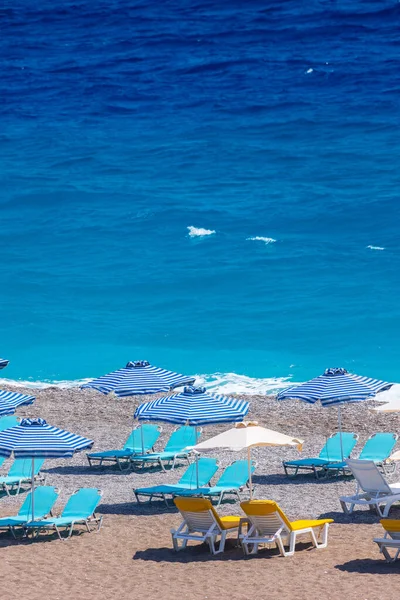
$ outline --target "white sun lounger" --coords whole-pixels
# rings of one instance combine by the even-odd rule
[[[340,497],[340,501],[343,511],[347,514],[352,514],[353,510],[356,505],[366,506],[370,508],[375,508],[380,517],[387,517],[392,506],[396,502],[400,502],[400,482],[389,485],[372,460],[348,459],[345,461],[353,474],[357,482],[357,488],[354,496],[346,496]]]

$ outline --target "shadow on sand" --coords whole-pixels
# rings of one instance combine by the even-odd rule
[[[352,560],[340,565],[336,565],[335,568],[341,571],[351,573],[361,573],[391,575],[400,573],[400,560],[396,563],[387,563],[383,558],[379,560],[366,558],[364,559],[358,559]]]

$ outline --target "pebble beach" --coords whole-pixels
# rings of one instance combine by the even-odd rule
[[[125,598],[128,585],[143,598],[154,598],[162,591],[164,598],[186,597],[195,598],[217,597],[216,584],[220,597],[243,599],[256,594],[257,585],[282,585],[281,579],[291,575],[291,583],[278,598],[303,597],[328,591],[333,598],[346,596],[357,599],[377,598],[370,591],[383,585],[384,573],[399,573],[397,565],[386,565],[372,541],[382,531],[375,513],[362,510],[349,517],[342,514],[338,498],[355,492],[355,481],[349,477],[331,477],[317,482],[312,475],[301,475],[290,481],[283,473],[282,460],[300,457],[295,448],[254,448],[251,454],[258,464],[254,475],[255,497],[276,500],[291,519],[333,517],[328,548],[323,550],[312,550],[308,544],[300,544],[294,557],[282,559],[274,550],[262,550],[257,558],[245,558],[232,539],[223,556],[212,557],[205,546],[193,544],[185,553],[173,553],[169,530],[179,524],[180,518],[176,509],[156,500],[150,504],[136,504],[132,488],[177,482],[186,467],[183,462],[165,473],[157,469],[134,469],[123,473],[115,466],[89,467],[85,453],[80,453],[68,460],[47,460],[43,469],[48,483],[61,489],[55,512],[60,513],[70,493],[81,487],[97,487],[104,492],[98,512],[104,516],[104,525],[99,534],[74,534],[71,540],[62,543],[53,536],[42,536],[40,541],[15,541],[6,533],[0,533],[1,572],[13,599],[19,597],[21,587],[13,589],[12,582],[21,568],[25,574],[24,585],[40,564],[47,565],[43,575],[47,585],[62,597],[79,598],[102,597],[102,590],[107,589],[107,597]],[[142,396],[120,399],[90,390],[49,388],[37,391],[34,405],[18,410],[20,416],[40,416],[49,423],[94,439],[93,451],[122,447],[132,428],[134,408],[151,397]],[[245,396],[250,403],[249,418],[266,427],[304,440],[302,456],[317,456],[328,436],[337,431],[337,410],[293,401],[279,402],[272,396]],[[342,407],[343,430],[358,433],[359,440],[354,453],[356,457],[368,436],[378,431],[398,432],[398,415],[371,413],[371,402]],[[0,497],[0,515],[14,514],[25,496],[26,488],[19,497]],[[212,454],[219,460],[219,471],[243,454],[225,451]],[[239,503],[228,499],[220,506],[219,513],[228,515],[241,514]],[[174,427],[164,423],[156,449],[162,449]],[[224,425],[203,427],[202,440],[229,428]],[[40,585],[29,586],[31,599],[41,598]],[[302,574],[303,596],[295,581],[295,573]],[[208,574],[213,572],[212,590],[207,586]],[[400,518],[400,507],[393,509],[391,515]],[[384,598],[398,597],[391,588]],[[2,467],[2,474],[6,473],[10,464],[9,460]],[[355,577],[360,577],[360,587],[354,587]],[[68,579],[69,595],[65,595],[65,583]],[[393,474],[388,481],[397,481],[398,474]],[[243,500],[249,496],[245,490]]]

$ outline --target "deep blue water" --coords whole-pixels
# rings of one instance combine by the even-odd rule
[[[321,373],[326,366],[343,366],[362,374],[399,381],[400,255],[399,225],[400,155],[400,4],[396,1],[250,1],[218,3],[199,0],[140,2],[124,0],[49,1],[3,0],[0,10],[0,130],[1,338],[0,355],[12,360],[4,375],[12,379],[69,380],[99,375],[136,359],[147,359],[157,365],[187,373],[232,373],[265,379],[291,376],[296,382]],[[216,231],[213,235],[189,237],[188,226]],[[276,242],[248,239],[256,237],[271,238]]]

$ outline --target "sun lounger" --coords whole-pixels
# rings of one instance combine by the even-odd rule
[[[168,507],[168,501],[167,496],[171,497],[179,494],[186,490],[197,487],[197,475],[196,471],[198,468],[198,479],[201,486],[207,485],[215,474],[218,468],[218,463],[216,459],[207,457],[201,457],[198,462],[196,467],[196,463],[192,463],[187,469],[176,485],[161,485],[144,488],[137,488],[133,490],[136,497],[137,502],[141,502],[140,497],[144,496],[149,498],[148,503],[154,498],[163,499]]]
[[[37,537],[42,530],[55,530],[60,540],[70,538],[75,525],[80,524],[85,525],[88,532],[92,532],[90,525],[94,523],[98,532],[102,524],[102,517],[95,516],[95,511],[102,497],[102,492],[95,488],[79,488],[69,499],[62,513],[59,517],[52,517],[45,519],[26,523],[24,527],[27,532],[35,532]],[[69,530],[68,534],[63,538],[59,529]]]
[[[150,424],[145,424],[133,429],[127,440],[123,448],[118,450],[111,450],[86,454],[90,466],[92,467],[94,463],[99,463],[99,467],[104,463],[116,463],[122,471],[130,468],[131,463],[130,459],[133,454],[142,454],[143,450],[146,454],[149,450],[154,450],[154,446],[158,439],[162,430],[161,426]]]
[[[324,467],[331,463],[342,462],[342,449],[344,459],[349,457],[357,442],[358,437],[355,433],[342,432],[342,442],[341,442],[339,433],[335,433],[327,440],[318,457],[306,458],[290,461],[284,461],[283,465],[285,472],[288,477],[295,477],[299,471],[313,471],[317,479],[321,474],[326,475]]]
[[[392,506],[396,502],[400,502],[400,482],[389,485],[372,460],[347,459],[347,464],[354,476],[357,482],[357,487],[355,495],[350,497],[344,496],[339,498],[343,511],[347,514],[351,515],[356,505],[366,506],[369,508],[375,508],[380,517],[387,517]]]
[[[21,458],[19,459],[15,459],[9,471],[7,476],[0,477],[0,485],[5,492],[10,496],[10,490],[13,490],[16,486],[16,494],[19,494],[22,483],[31,483],[32,477],[32,458]],[[45,478],[39,474],[45,460],[40,458],[34,458],[34,476],[36,481],[45,482]]]
[[[199,496],[212,499],[212,497],[216,496],[218,500],[217,506],[220,505],[225,495],[234,495],[241,501],[240,493],[246,485],[248,485],[249,478],[248,461],[246,460],[237,460],[226,468],[214,486],[208,487],[204,487],[186,491],[182,493],[182,496]],[[256,466],[255,462],[251,460],[251,472],[254,473]]]
[[[161,466],[162,470],[165,470],[164,463],[171,464],[173,469],[178,458],[185,458],[189,464],[189,456],[191,452],[191,447],[196,444],[201,433],[201,431],[198,427],[198,434],[196,440],[196,431],[195,427],[189,426],[182,426],[175,430],[171,435],[164,449],[164,451],[160,452],[136,455],[131,456],[131,462],[135,464],[140,463],[142,467],[145,465],[157,465]]]
[[[245,554],[256,554],[260,544],[274,543],[285,558],[294,554],[298,535],[309,535],[314,548],[323,548],[327,547],[329,525],[334,520],[328,519],[290,521],[275,501],[268,500],[253,500],[240,503],[241,507],[249,521],[248,533],[240,535],[240,540]],[[284,546],[290,546],[287,551]]]
[[[171,529],[172,540],[175,551],[186,548],[188,540],[204,542],[208,543],[212,554],[217,554],[224,551],[227,534],[230,532],[237,532],[240,525],[240,517],[232,516],[228,516],[220,517],[208,499],[198,498],[188,498],[176,497],[174,501],[183,518],[183,520],[177,530]],[[216,547],[216,540],[220,538],[218,549]]]
[[[392,460],[390,460],[390,456],[398,438],[397,434],[384,432],[373,434],[366,442],[358,458],[360,460],[372,460],[377,466],[381,467],[385,474],[394,473],[396,469],[396,463]],[[337,476],[341,472],[344,474],[349,472],[350,470],[345,461],[343,462],[335,463],[323,466],[327,473],[336,472]]]
[[[20,421],[20,419],[14,415],[10,415],[12,416],[4,416],[0,418],[0,431],[3,431],[9,428],[19,425]]]
[[[400,554],[400,519],[382,519],[380,522],[385,530],[384,538],[375,538],[373,541],[378,544],[380,550],[383,554],[387,562],[395,562]],[[394,551],[394,555],[389,554],[389,550]]]
[[[38,486],[34,492],[34,519],[42,519],[52,512],[51,510],[58,497],[59,492],[56,487],[48,486]],[[15,529],[18,527],[22,527],[28,522],[32,520],[32,492],[29,492],[26,497],[17,515],[0,518],[0,529],[8,529],[15,538]]]

